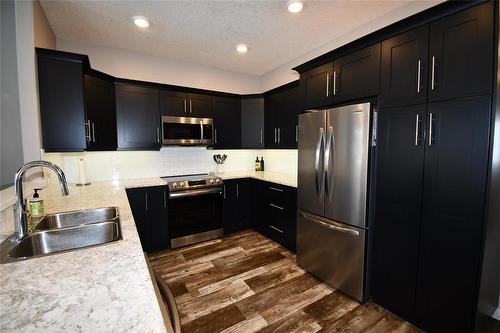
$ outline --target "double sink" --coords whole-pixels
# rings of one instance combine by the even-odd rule
[[[122,239],[121,228],[118,211],[116,207],[100,208],[51,214],[44,216],[36,225],[30,234],[17,243],[7,240],[0,245],[0,263],[5,263],[58,253],[59,252],[75,250],[91,246],[99,245],[120,240]]]

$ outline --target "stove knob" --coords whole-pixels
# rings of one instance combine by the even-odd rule
[[[220,179],[216,179],[215,182],[218,183],[220,182]]]
[[[210,179],[209,182],[211,184],[215,183],[214,182],[214,179]]]
[[[181,188],[182,187],[184,186],[184,182],[182,182],[179,184]]]
[[[172,184],[172,187],[176,188],[178,184],[175,182]]]

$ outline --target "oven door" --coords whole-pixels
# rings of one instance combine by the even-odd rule
[[[162,116],[162,145],[211,145],[214,143],[213,134],[213,118],[176,117],[172,116]]]
[[[168,218],[169,231],[171,242],[171,248],[174,248],[203,241],[214,238],[221,237],[223,233],[222,224],[222,215],[223,193],[222,188],[218,187],[174,192],[169,193]]]

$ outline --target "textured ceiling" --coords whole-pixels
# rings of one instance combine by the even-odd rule
[[[306,53],[373,21],[409,5],[408,1],[395,0],[387,1],[305,1],[304,10],[298,14],[288,13],[285,0],[269,1],[175,1],[53,1],[41,0],[42,6],[54,32],[58,38],[82,41],[132,50],[154,55],[255,75],[261,75]],[[133,24],[132,19],[136,15],[146,16],[150,22],[150,28],[142,31]],[[236,43],[245,43],[249,45],[249,52],[245,55],[236,54],[235,47]],[[424,7],[431,7],[440,0],[424,0]]]

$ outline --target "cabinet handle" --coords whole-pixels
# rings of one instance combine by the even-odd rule
[[[223,188],[223,199],[226,199],[226,186],[224,183]]]
[[[145,196],[145,211],[148,211],[148,194],[146,191]]]
[[[277,129],[278,135],[278,144],[280,144],[281,140],[281,128],[279,128]]]
[[[156,128],[157,142],[160,143],[160,141],[159,128],[158,127]]]
[[[192,115],[192,102],[190,99],[189,102],[190,112]]]
[[[329,97],[329,86],[330,76],[328,72],[326,75],[326,97]]]
[[[431,90],[434,90],[435,88],[435,68],[436,64],[435,57],[434,55],[432,58],[432,63],[431,80]]]
[[[336,85],[336,78],[337,74],[335,70],[333,73],[333,95],[336,95],[336,90],[337,92]]]
[[[415,134],[415,140],[414,144],[415,146],[419,146],[419,133],[420,121],[420,116],[418,113],[416,116]]]
[[[431,146],[432,146],[434,141],[433,136],[434,135],[433,133],[434,115],[433,113],[429,113],[429,134],[428,145]]]
[[[260,133],[260,142],[262,145],[263,141],[263,131],[261,128]]]
[[[296,136],[296,141],[298,144],[299,138],[299,127],[300,126],[296,125],[296,132],[295,130],[296,134],[295,132]]]
[[[274,143],[277,143],[277,130],[278,129],[274,128]]]
[[[217,129],[214,129],[214,143],[217,144]]]
[[[92,141],[95,143],[96,142],[95,137],[95,123],[92,122],[91,125],[92,123]]]
[[[420,93],[421,87],[421,60],[418,60],[417,69],[417,93]]]
[[[285,208],[271,203],[268,205],[270,206],[277,209],[282,210]]]
[[[166,192],[164,189],[163,194],[164,208],[167,208],[167,197]]]
[[[87,120],[85,123],[85,127],[86,141],[91,142],[91,134],[90,130],[91,132],[90,125],[90,120]]]
[[[239,199],[239,185],[237,182],[236,187],[236,198]]]
[[[272,190],[280,192],[285,192],[283,190],[275,187],[269,187],[270,190]]]
[[[184,112],[186,115],[187,111],[187,102],[185,98],[184,100]]]
[[[269,226],[269,227],[274,230],[282,234],[284,233],[284,231],[272,225]]]

